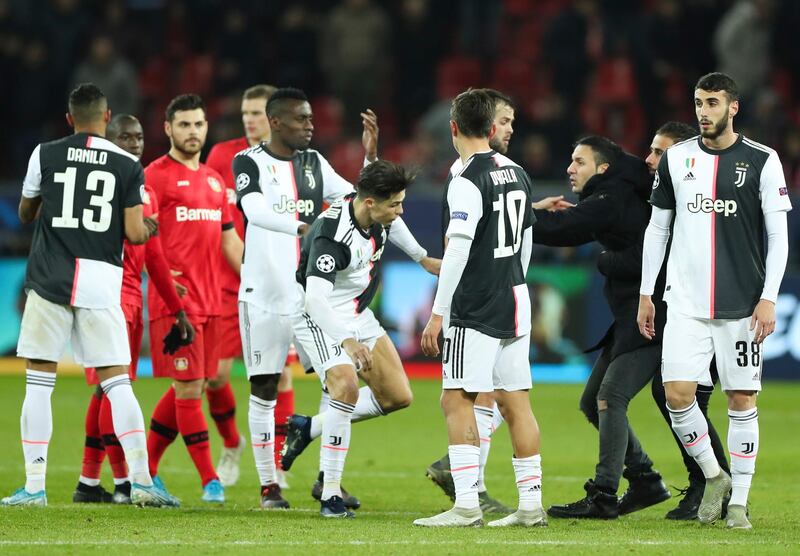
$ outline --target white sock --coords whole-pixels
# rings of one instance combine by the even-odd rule
[[[450,445],[448,449],[451,466],[451,471],[454,483],[456,496],[455,506],[460,508],[471,509],[479,508],[478,493],[478,478],[480,463],[480,447],[462,444],[460,445]]]
[[[667,408],[671,417],[672,427],[678,437],[681,441],[688,455],[694,458],[706,478],[714,478],[719,474],[720,469],[712,448],[708,434],[708,424],[697,403],[695,398],[689,407],[681,410],[673,410],[667,403]]]
[[[758,414],[757,407],[743,411],[729,410],[728,446],[731,459],[732,493],[729,504],[734,505],[746,506],[751,483],[755,470],[755,466],[759,445],[759,437]]]
[[[113,484],[116,486],[124,484],[131,481],[126,477],[122,478],[118,478],[114,477],[113,480]]]
[[[89,478],[82,475],[80,475],[79,478],[79,482],[91,487],[100,485],[100,479],[98,478]]]
[[[493,431],[493,408],[483,407],[475,405],[474,410],[480,442],[480,453],[478,483],[478,492],[485,492],[486,488],[484,482],[484,471],[491,447],[491,438]]]
[[[323,387],[320,399],[318,414],[312,417],[310,435],[313,440],[322,435],[322,424],[324,420],[324,413],[328,410],[330,399],[331,399],[329,394]],[[323,451],[321,446],[320,448],[319,461],[319,471],[322,472],[322,463]]]
[[[115,433],[123,449],[128,467],[131,482],[146,486],[152,485],[152,480],[149,474],[145,427],[141,409],[132,389],[127,373],[109,378],[99,384],[111,403],[112,419]]]
[[[541,487],[542,483],[541,456],[538,454],[525,458],[516,458],[512,457],[512,463],[514,470],[516,482],[519,494],[519,510],[530,511],[542,507],[542,498]]]
[[[26,393],[22,408],[20,423],[22,444],[26,471],[26,479],[25,490],[30,493],[35,493],[45,489],[45,482],[48,447],[52,434],[52,418],[51,397],[56,379],[56,373],[28,370],[26,372]]]
[[[350,442],[351,430],[351,419],[354,409],[354,405],[332,399],[329,403],[329,409],[325,412],[326,417],[323,423],[321,469],[324,474],[322,500],[327,500],[334,496],[341,496],[341,479]]]
[[[352,417],[352,422],[358,422],[385,415],[385,413],[376,399],[372,391],[369,387],[365,386],[359,389],[359,395]]]
[[[493,405],[492,432],[496,431],[500,427],[504,421],[504,417],[502,415],[496,402]]]
[[[248,419],[251,438],[251,444],[258,476],[262,487],[276,482],[276,469],[274,455],[275,433],[275,414],[276,400],[264,400],[250,394],[249,402]]]

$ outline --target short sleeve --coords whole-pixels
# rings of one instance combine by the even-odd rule
[[[673,210],[676,208],[675,194],[669,168],[668,156],[669,152],[667,150],[662,156],[657,169],[652,186],[650,202],[653,206],[664,209]]]
[[[258,166],[252,158],[246,155],[238,155],[233,158],[232,167],[237,198],[237,206],[241,207],[241,199],[246,195],[252,193],[261,193],[262,191],[259,183],[260,179],[260,174]]]
[[[145,216],[157,215],[159,211],[158,199],[155,193],[149,185],[150,184],[145,183],[145,197],[142,199],[147,207],[145,210]]]
[[[354,191],[354,186],[336,172],[330,164],[321,154],[317,153],[323,181],[323,198],[326,202],[330,203],[351,193]]]
[[[41,149],[40,145],[37,145],[30,157],[26,174],[23,182],[22,195],[27,198],[35,198],[41,195],[41,159],[40,155]]]
[[[144,198],[146,194],[145,189],[145,182],[144,171],[140,163],[136,161],[130,175],[129,181],[124,192],[124,207],[127,208],[143,204]]]
[[[459,235],[474,239],[477,226],[483,214],[483,198],[480,191],[475,184],[463,177],[456,177],[450,182],[447,195],[447,201],[449,208],[449,222],[445,236],[449,238],[455,235]]]
[[[306,277],[313,276],[325,279],[334,284],[337,271],[343,270],[348,267],[350,256],[349,249],[343,244],[325,236],[319,236],[314,239],[309,252],[309,256],[306,271]]]
[[[788,211],[792,209],[782,165],[776,152],[772,151],[770,154],[761,172],[759,187],[759,191],[761,202],[762,212],[766,214],[771,212]]]
[[[234,224],[231,205],[228,201],[227,190],[223,188],[222,196],[221,217],[222,229],[226,230],[234,228]]]

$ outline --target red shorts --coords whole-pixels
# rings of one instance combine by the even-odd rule
[[[151,354],[154,377],[164,377],[187,381],[191,380],[216,378],[218,369],[219,357],[219,344],[218,325],[219,317],[204,317],[190,316],[189,320],[195,329],[195,338],[192,344],[179,348],[173,355],[163,354],[163,338],[168,334],[175,319],[171,315],[154,320],[150,321]]]
[[[239,324],[238,311],[238,301],[237,296],[223,290],[222,297],[222,315],[219,319],[219,325],[220,359],[242,358],[242,347]]]
[[[141,305],[137,305],[122,303],[121,307],[125,317],[131,356],[131,362],[128,371],[131,380],[135,380],[143,333],[142,309]],[[99,380],[94,368],[88,367],[85,370],[86,379],[88,384],[93,385],[99,384]]]

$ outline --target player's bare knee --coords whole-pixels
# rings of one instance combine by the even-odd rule
[[[385,413],[389,413],[409,407],[413,400],[413,394],[410,388],[406,387],[392,391],[390,395],[386,396],[382,399],[376,397],[382,409]]]
[[[735,391],[726,391],[728,399],[728,409],[735,411],[745,411],[756,406],[756,391],[745,391],[737,390]]]
[[[250,387],[251,395],[266,401],[271,401],[277,399],[278,384],[280,375],[257,375],[250,377]]]
[[[331,369],[326,373],[326,384],[329,393],[332,399],[355,405],[357,401],[359,393],[359,385],[358,378],[354,369],[350,366],[339,366]]]
[[[173,385],[175,390],[176,399],[200,399],[203,393],[204,381],[202,378],[197,380],[185,381],[174,381]]]

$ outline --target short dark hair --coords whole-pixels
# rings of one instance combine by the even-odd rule
[[[495,107],[499,104],[505,104],[515,111],[515,105],[512,99],[507,95],[495,89],[487,88],[481,89],[488,94],[494,101]]]
[[[120,128],[124,123],[137,123],[141,125],[138,118],[130,114],[121,113],[123,114],[114,114],[107,127],[106,134],[106,138],[113,141],[119,134]]]
[[[181,94],[171,100],[166,109],[165,114],[166,120],[172,122],[177,111],[185,111],[197,109],[202,109],[205,114],[206,108],[204,101],[199,95],[190,93],[191,94]]]
[[[453,101],[450,113],[452,119],[456,124],[460,133],[468,137],[476,138],[489,136],[493,124],[496,102],[488,93],[480,89],[469,89],[459,94]]]
[[[302,90],[295,88],[285,87],[287,88],[280,88],[274,91],[267,102],[267,108],[266,108],[268,117],[276,116],[282,113],[285,108],[288,101],[293,101],[308,102],[308,98]]]
[[[661,135],[670,138],[675,143],[681,142],[696,136],[698,135],[697,129],[683,122],[674,121],[670,121],[661,126],[656,132],[656,135]]]
[[[378,160],[368,165],[361,170],[356,186],[357,193],[360,198],[372,197],[382,201],[390,198],[408,187],[415,177],[402,166],[386,160]]]
[[[623,153],[622,148],[617,144],[608,138],[596,135],[589,135],[582,138],[575,142],[574,147],[581,145],[589,146],[593,152],[596,166],[606,163],[613,164]]]
[[[727,97],[729,102],[731,102],[739,99],[739,92],[737,84],[731,77],[724,73],[718,72],[712,72],[700,77],[694,89],[710,92],[724,91]]]
[[[268,100],[278,89],[274,86],[266,84],[259,84],[248,88],[243,92],[243,100],[258,99],[262,99]]]
[[[82,83],[70,92],[68,100],[68,110],[75,123],[82,124],[93,122],[99,120],[108,109],[107,99],[101,89],[92,83]]]

